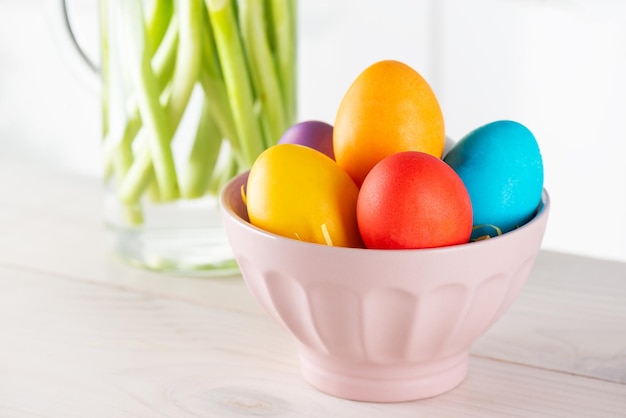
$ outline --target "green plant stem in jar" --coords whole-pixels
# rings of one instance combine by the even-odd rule
[[[296,121],[296,0],[100,0],[102,72],[103,161],[105,178],[121,210],[123,222],[129,227],[141,227],[147,224],[145,205],[164,204],[216,195],[227,180],[248,168],[263,150],[276,143],[284,131]]]

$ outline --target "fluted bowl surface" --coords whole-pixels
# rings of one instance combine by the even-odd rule
[[[385,402],[407,401],[439,395],[457,386],[466,376],[470,346],[502,316],[513,302],[527,278],[540,248],[547,222],[550,204],[548,192],[544,190],[541,203],[534,218],[522,227],[498,237],[466,244],[432,249],[408,250],[378,250],[332,247],[304,242],[268,233],[250,224],[241,191],[247,180],[247,172],[230,180],[221,192],[221,206],[225,230],[247,287],[263,308],[297,340],[303,377],[315,387],[334,396],[355,400]]]

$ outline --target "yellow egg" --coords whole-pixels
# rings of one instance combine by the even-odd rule
[[[317,150],[294,144],[280,144],[269,148],[260,155],[252,166],[247,183],[246,196],[249,219],[252,224],[267,231],[286,237],[308,242],[343,247],[363,247],[356,220],[356,204],[358,193],[358,188],[350,176],[331,159]]]

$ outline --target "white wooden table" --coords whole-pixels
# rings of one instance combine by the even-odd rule
[[[240,277],[220,278],[190,278],[155,274],[124,266],[106,254],[103,242],[100,183],[95,179],[67,174],[0,158],[0,417],[225,417],[474,417],[626,417],[626,264],[542,251],[523,292],[503,318],[474,345],[467,379],[457,389],[435,398],[399,404],[358,403],[327,396],[308,385],[300,376],[295,346],[289,336],[263,312],[249,294]]]

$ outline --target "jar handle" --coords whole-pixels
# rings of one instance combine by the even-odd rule
[[[84,50],[78,41],[74,32],[69,16],[67,2],[66,0],[60,0],[61,14],[64,28],[74,49],[82,60],[93,73],[98,74],[100,73],[100,69],[98,65],[92,60]]]

